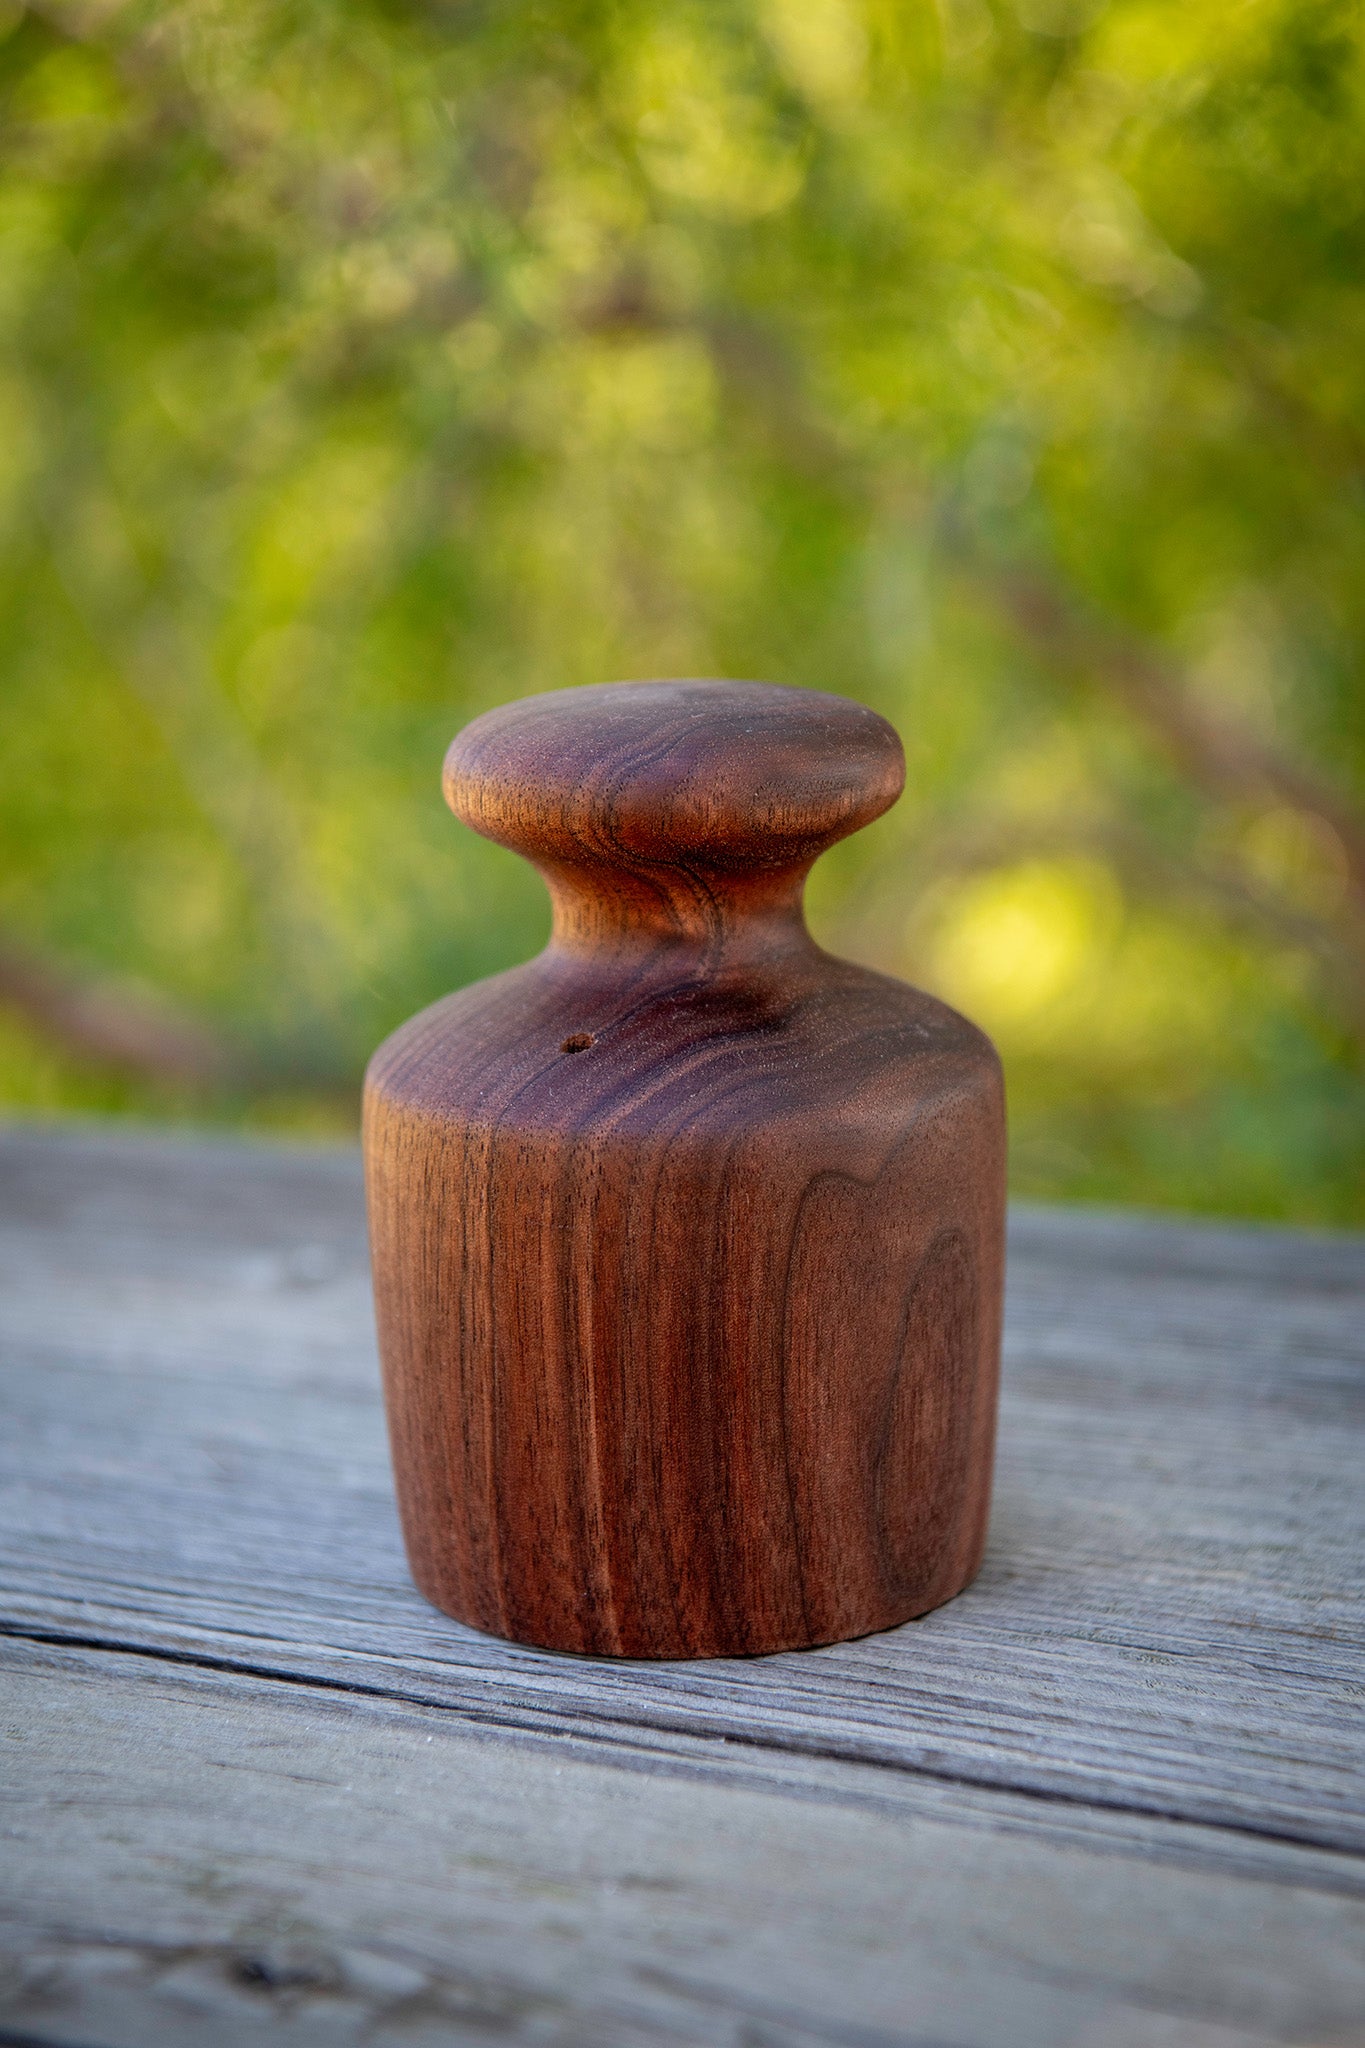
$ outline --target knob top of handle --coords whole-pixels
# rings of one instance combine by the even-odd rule
[[[485,713],[457,735],[445,759],[444,789],[452,810],[480,833],[549,865],[684,866],[716,870],[805,865],[825,847],[882,814],[900,795],[906,767],[895,729],[869,708],[835,695],[755,682],[684,680],[597,685],[529,697]]]

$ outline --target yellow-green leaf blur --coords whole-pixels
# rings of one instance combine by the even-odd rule
[[[460,723],[509,696],[621,676],[726,674],[836,689],[876,706],[903,732],[911,771],[902,805],[816,870],[811,919],[823,942],[937,990],[994,1032],[1008,1067],[1016,1192],[1340,1223],[1365,1222],[1365,37],[1358,8],[1324,0],[636,0],[322,5],[322,0],[0,0],[0,748],[0,1102],[10,1113],[107,1112],[345,1133],[366,1052],[395,1022],[448,988],[526,957],[547,925],[536,877],[454,824],[439,802],[439,758]]]

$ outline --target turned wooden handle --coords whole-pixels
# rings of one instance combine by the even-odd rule
[[[1003,1119],[998,1061],[980,1032],[932,998],[827,955],[808,938],[799,901],[806,869],[825,846],[885,811],[901,790],[905,764],[895,732],[867,707],[819,693],[736,681],[601,686],[536,697],[485,714],[457,737],[446,758],[445,791],[459,818],[536,863],[554,899],[554,935],[539,959],[445,999],[398,1031],[374,1057],[366,1085],[366,1156],[380,1341],[404,1530],[417,1583],[438,1606],[481,1627],[556,1648],[645,1656],[697,1656],[770,1649],[858,1634],[920,1613],[962,1588],[979,1563],[988,1499],[999,1326],[1003,1215]]]
[[[773,685],[726,681],[601,685],[533,697],[490,711],[459,733],[445,757],[444,788],[451,809],[475,830],[545,865],[671,865],[726,870],[809,864],[827,846],[886,811],[902,792],[905,770],[902,746],[893,728],[873,711],[836,696]]]

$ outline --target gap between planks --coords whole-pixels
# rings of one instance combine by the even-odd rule
[[[91,1657],[95,1671],[104,1658],[265,1685],[281,1694],[321,1695],[328,1703],[431,1714],[473,1733],[567,1751],[612,1768],[687,1776],[712,1783],[742,1780],[783,1796],[889,1814],[917,1812],[950,1824],[1056,1840],[1066,1846],[1197,1868],[1351,1900],[1365,1898],[1365,1857],[1309,1833],[1194,1818],[1176,1808],[996,1782],[827,1741],[766,1738],[754,1728],[722,1733],[707,1723],[642,1714],[629,1718],[594,1714],[581,1707],[540,1711],[483,1708],[401,1686],[309,1673],[223,1655],[51,1630],[25,1629],[0,1620],[0,1642]],[[969,1807],[952,1797],[915,1797],[922,1792],[971,1795]]]

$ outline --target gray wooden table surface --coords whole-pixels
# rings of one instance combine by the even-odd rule
[[[2,1347],[0,2039],[94,2048],[431,2044],[721,2044],[730,2048],[1234,2048],[1365,2043],[1365,1664],[1360,1633],[1365,1401],[1365,1241],[1029,1209],[1014,1220],[1000,1463],[988,1563],[972,1591],[926,1620],[850,1645],[763,1659],[654,1666],[573,1659],[504,1645],[445,1620],[408,1583],[395,1522],[373,1354],[358,1167],[353,1154],[147,1136],[13,1131],[0,1137],[0,1343]]]

